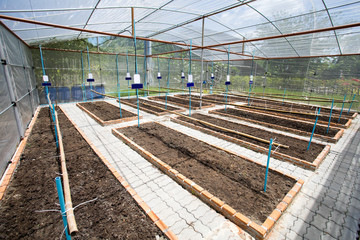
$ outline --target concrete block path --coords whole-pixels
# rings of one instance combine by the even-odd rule
[[[161,172],[155,167],[111,133],[111,129],[123,126],[137,124],[137,121],[118,124],[103,127],[97,123],[85,113],[73,104],[63,104],[62,107],[69,116],[88,137],[104,156],[128,182],[131,186],[138,194],[149,206],[178,237],[180,239],[216,239],[220,240],[225,239],[252,239],[237,228],[238,227],[209,207],[199,199],[188,192],[166,175]],[[140,111],[140,113],[144,118],[141,122],[149,121],[157,119],[163,120],[169,117],[159,117]],[[123,105],[124,109],[131,111],[135,113],[136,109]],[[116,101],[108,101],[115,105]]]
[[[303,169],[292,164],[271,158],[270,167],[277,169],[301,179],[305,180],[305,184],[294,201],[288,208],[273,229],[268,239],[273,240],[289,239],[320,240],[342,239],[346,240],[356,239],[359,230],[360,208],[360,148],[359,144],[360,136],[360,117],[357,117],[338,143],[331,145],[331,152],[315,172]],[[160,171],[121,141],[111,134],[111,128],[134,125],[138,122],[134,121],[102,127],[86,114],[73,104],[63,104],[63,109],[90,139],[93,143],[152,209],[170,228],[181,239],[253,239],[249,235],[245,234],[232,223],[206,205]],[[140,111],[143,119],[139,122],[160,121],[167,126],[204,141],[227,149],[250,158],[262,164],[266,164],[267,156],[239,146],[235,144],[169,121],[169,116],[157,116]],[[134,109],[122,104],[122,108],[136,113],[136,109]],[[206,113],[214,108],[191,112]],[[229,120],[229,118],[214,115],[213,116]],[[235,122],[244,122],[236,119],[230,120]],[[117,105],[113,99],[108,102]],[[283,132],[276,130],[271,130],[275,132]]]

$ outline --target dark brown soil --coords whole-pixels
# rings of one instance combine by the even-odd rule
[[[154,239],[158,236],[164,236],[161,232],[146,215],[93,151],[62,112],[58,111],[61,130],[63,134],[65,152],[73,203],[74,207],[83,202],[97,198],[96,201],[83,205],[75,209],[75,217],[80,231],[71,239]],[[63,229],[63,225],[60,213],[56,212],[34,212],[39,210],[59,209],[56,188],[54,179],[61,171],[49,115],[49,108],[43,108],[40,112],[38,119],[29,138],[16,172],[2,201],[0,211],[0,239],[59,239]]]
[[[259,165],[218,149],[200,141],[171,129],[156,123],[142,124],[140,128],[136,127],[117,129],[145,149],[160,159],[216,196],[258,224],[262,224],[292,187],[296,181],[270,169],[266,194],[263,192],[263,188],[265,173],[265,167]]]
[[[203,95],[202,97],[203,103],[216,104],[222,104],[229,103],[230,101],[230,96],[228,96],[227,101],[226,103],[226,99],[225,96],[223,96],[220,98],[216,99],[212,99],[207,96],[212,96],[210,95]],[[189,95],[187,94],[179,94],[174,96],[179,97],[185,99],[189,99]],[[191,98],[196,100],[199,101],[200,101],[200,96],[198,95],[192,95]],[[217,101],[215,102],[210,102],[212,101]],[[207,101],[208,100],[210,101]]]
[[[82,106],[104,121],[107,121],[114,120],[132,117],[137,116],[137,115],[126,110],[125,109],[121,109],[122,117],[120,118],[120,108],[104,101],[93,101],[95,102],[78,103]]]
[[[202,98],[206,100],[210,100],[225,104],[226,102],[226,96],[224,95],[218,95],[213,94],[211,95],[203,95]],[[236,101],[231,94],[227,96],[227,100],[228,104],[230,102],[234,102]]]
[[[179,110],[181,109],[167,105],[165,110],[165,104],[148,101],[143,99],[139,99],[139,108],[144,111],[145,111],[148,109],[155,112],[160,113],[165,112],[168,110],[172,111]],[[125,103],[123,104],[129,103],[135,105],[137,105],[137,101],[136,98],[132,98],[128,99],[121,99],[121,103]],[[153,107],[154,106],[156,107]]]
[[[265,99],[250,97],[250,105],[253,106],[261,107],[265,107],[283,110],[290,111],[304,112],[311,113],[315,113],[315,112],[318,107],[319,106],[309,105],[305,105],[303,104],[283,102],[274,100]],[[246,96],[232,96],[232,100],[239,101],[248,103],[248,97]],[[355,112],[353,111],[350,112],[348,116],[347,111],[348,110],[344,108],[342,115],[342,117],[351,117],[349,116]],[[338,118],[341,111],[341,110],[337,109],[333,109],[332,114],[337,116]],[[330,109],[326,108],[322,108],[321,111],[324,114],[330,114]]]
[[[305,123],[297,122],[290,119],[282,119],[275,116],[268,116],[260,114],[255,112],[245,111],[240,109],[228,108],[227,110],[223,109],[218,110],[214,111],[214,114],[218,112],[249,119],[259,121],[265,123],[262,125],[266,125],[266,123],[274,124],[276,125],[285,127],[299,130],[311,133],[313,129],[314,124],[309,123],[309,124]],[[317,125],[314,133],[317,134],[330,137],[334,137],[338,131],[338,130],[331,128],[330,127],[329,132],[327,135],[326,132],[327,127]]]
[[[180,104],[180,106],[188,106],[189,104],[189,100],[187,99],[185,99],[169,96],[167,97],[167,101],[172,103],[173,104]],[[164,96],[158,96],[156,97],[150,97],[150,99],[158,101],[165,101],[166,97]],[[191,102],[191,106],[194,107],[200,107],[200,102],[192,99]],[[203,106],[207,106],[211,105],[211,104],[203,102],[202,105]]]
[[[272,110],[264,109],[254,109],[254,111],[262,111],[267,113],[268,114],[275,114],[286,117],[290,117],[291,118],[292,116],[302,118],[302,120],[307,121],[314,122],[316,118],[316,115],[310,115],[298,113],[288,112],[277,112]],[[338,121],[339,117],[333,117],[332,115],[331,122],[331,123],[335,123],[345,125],[348,121],[348,119],[342,118],[341,118],[339,123]],[[318,118],[318,121],[322,121],[322,122],[327,124],[329,120],[329,116],[325,116],[320,114]],[[248,108],[244,106],[239,108],[250,109],[251,111],[252,107]]]
[[[310,162],[313,162],[316,158],[321,152],[325,146],[320,144],[312,143],[310,147],[309,151],[307,151],[308,141],[301,140],[291,137],[286,136],[268,131],[255,128],[212,117],[206,115],[200,114],[194,114],[190,117],[197,119],[205,121],[221,127],[227,128],[233,130],[251,135],[260,138],[264,139],[269,141],[271,137],[277,143],[283,144],[289,146],[289,149],[279,147],[277,151],[278,152]],[[192,124],[219,132],[226,135],[258,145],[265,148],[269,148],[269,144],[250,138],[238,135],[233,133],[220,130],[187,118],[183,117],[179,117],[180,120],[192,123]],[[273,145],[273,149],[277,148]]]

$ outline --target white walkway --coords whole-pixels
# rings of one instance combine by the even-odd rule
[[[311,240],[334,239],[355,239],[359,228],[360,210],[360,145],[360,121],[358,117],[337,144],[332,144],[330,153],[323,162],[317,171],[313,172],[279,160],[271,159],[271,167],[282,171],[305,180],[305,184],[296,198],[280,219],[271,233],[269,239],[273,240],[290,239],[307,239]],[[137,124],[137,121],[102,127],[73,104],[63,104],[63,108],[77,125],[84,131],[94,144],[156,213],[180,239],[240,239],[237,227],[203,203],[168,177],[162,173],[117,138],[111,134],[111,128]],[[175,123],[168,121],[169,116],[159,117],[140,111],[144,119],[140,122],[155,121],[161,121],[167,126],[179,130],[188,135],[233,151],[248,157],[262,164],[266,164],[267,156]],[[136,113],[135,109],[123,105],[123,108]],[[206,113],[209,109],[198,111],[191,111]],[[247,234],[242,238],[251,239]],[[117,104],[112,99],[110,103]],[[231,119],[236,123],[238,120]]]

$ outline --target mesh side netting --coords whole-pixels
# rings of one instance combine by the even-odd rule
[[[289,95],[293,94],[305,97],[325,96],[330,99],[343,99],[345,93],[347,96],[347,100],[352,99],[353,94],[357,94],[356,100],[358,100],[359,84],[355,79],[360,79],[360,57],[356,55],[352,56],[330,57],[259,60],[251,61],[251,52],[246,52],[245,61],[235,61],[241,56],[237,55],[230,55],[230,72],[231,80],[230,91],[236,91],[249,92],[250,75],[254,76],[251,92],[268,93],[285,93]],[[60,102],[82,101],[84,92],[86,97],[89,98],[89,85],[86,81],[89,71],[86,48],[83,51],[83,68],[81,64],[81,52],[43,50],[46,72],[52,84],[50,91],[53,100]],[[159,83],[157,76],[158,72],[161,72],[160,88],[166,88],[168,83],[170,88],[181,89],[185,86],[189,72],[189,52],[184,52],[168,54],[173,59],[159,58],[159,65],[157,57],[147,58],[146,82],[144,68],[144,58],[140,56],[137,58],[138,70],[145,88],[158,91]],[[90,53],[91,72],[95,79],[94,85],[101,92],[116,94],[117,90],[116,56],[108,53],[118,52],[123,54],[127,52],[133,54],[134,50],[132,40],[120,41],[108,38],[99,47],[89,44],[94,52],[101,51],[97,53]],[[200,50],[194,50],[192,56],[191,72],[195,83],[195,87],[200,88],[202,82],[204,90],[208,92],[212,82],[210,78],[212,70],[215,76],[213,89],[224,90],[228,65],[227,61],[214,62],[213,67],[211,61],[204,61],[203,83],[200,76],[201,71]],[[120,89],[125,97],[128,90],[128,82],[125,77],[127,71],[126,56],[118,55],[118,62]],[[160,43],[151,43],[148,54],[153,54],[180,49],[176,47]],[[36,77],[39,86],[42,73],[39,49],[32,49],[35,67]],[[204,50],[204,56],[207,60],[212,59],[224,58],[227,53]],[[134,73],[135,56],[129,56],[129,71],[132,77]],[[144,54],[144,46],[142,41],[138,46],[138,54]],[[182,70],[187,78],[183,81],[180,76]],[[46,102],[42,92],[40,92],[42,104]],[[236,45],[229,50],[240,51]],[[321,105],[330,105],[332,102],[326,102]],[[357,108],[359,104],[354,104],[352,108]]]
[[[0,25],[0,48],[1,59],[7,62],[0,66],[0,82],[1,86],[0,95],[0,154],[0,175],[2,175],[8,163],[15,151],[20,139],[28,125],[38,104],[37,92],[34,73],[32,69],[33,65],[31,53],[28,47],[7,30]]]

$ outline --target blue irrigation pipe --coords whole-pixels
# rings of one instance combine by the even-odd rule
[[[139,115],[139,102],[138,93],[138,89],[136,89],[137,103],[137,108],[138,122],[138,127],[140,127],[140,121],[139,118],[140,120]]]
[[[39,45],[41,60],[42,68],[43,76],[47,75],[46,74],[45,70],[43,57],[41,45]],[[49,103],[47,98],[48,94],[48,86],[45,86],[45,96],[46,94],[45,98],[48,103]]]
[[[129,73],[129,69],[128,58],[128,51],[127,49],[126,57],[127,69],[127,73]],[[130,85],[129,81],[127,81],[128,83],[128,100],[130,97]]]
[[[120,112],[120,118],[122,118],[121,102],[120,96],[121,98],[120,89],[120,82],[119,77],[118,62],[118,54],[116,54],[116,64],[117,80],[117,87],[118,97]]]
[[[189,59],[189,73],[191,76],[191,68],[192,54],[192,40],[190,40],[190,44]]]
[[[330,113],[328,125],[326,133],[328,134],[331,120],[332,112],[333,111],[334,99],[332,101]]]
[[[191,116],[191,87],[189,87],[189,116]]]
[[[283,96],[283,100],[282,104],[284,104],[284,101],[286,92],[286,88],[285,87]]]
[[[41,45],[39,45],[40,52],[41,58],[42,69],[43,75],[46,75],[44,65],[43,57]]]
[[[229,54],[230,50],[230,44],[228,47],[228,53],[227,51],[228,59],[227,74],[228,77],[230,73],[229,66],[230,60],[229,62],[230,58],[229,60],[230,52]],[[228,89],[228,85],[226,85],[226,89],[225,104],[225,112],[227,109],[227,105]]]
[[[321,109],[322,108],[319,108],[316,118],[313,129],[311,135],[307,149],[307,152],[310,148],[311,143],[313,136],[313,135],[315,131],[316,126],[318,119]]]
[[[346,95],[345,93],[344,100],[343,101],[341,110],[340,115],[338,121],[339,122],[340,122],[343,110],[345,101],[346,99]]]
[[[147,41],[144,41],[144,86],[145,90],[146,88],[149,90],[147,82],[147,69],[146,62],[147,56],[146,58],[147,54]],[[148,96],[147,95],[147,92],[145,91],[144,92],[144,97]]]
[[[90,63],[89,50],[87,45],[87,55],[88,63],[89,71],[89,75],[91,72],[91,68]],[[90,93],[91,103],[93,100],[92,86],[91,82],[89,82],[90,88]]]
[[[211,78],[210,93],[211,95],[213,93],[212,88],[213,90],[213,79],[214,81],[213,72],[213,62],[212,60],[212,65]]]
[[[191,60],[192,50],[192,40],[190,40],[190,44],[189,59],[189,77],[191,74],[191,64],[192,58]],[[189,116],[191,116],[191,87],[189,87]]]
[[[157,78],[158,79],[159,89],[159,97],[161,95],[160,92],[161,91],[160,82],[161,76],[158,75]],[[158,74],[160,73],[159,62],[159,56],[157,56],[158,68]]]
[[[62,186],[61,179],[60,177],[56,177],[55,179],[57,190],[60,205],[61,213],[65,230],[66,239],[69,240],[71,240],[71,237],[68,231],[68,226],[66,214],[65,204],[63,192]]]
[[[167,99],[169,88],[170,74],[170,60],[171,60],[169,57],[168,64],[168,73],[167,88],[165,102],[165,109],[167,109]]]
[[[85,75],[84,70],[83,57],[83,53],[81,50],[81,60],[82,76],[82,86],[83,100],[85,103],[86,99],[86,91],[85,78],[84,73]]]
[[[253,76],[252,78],[253,74],[253,70],[254,58],[254,52],[253,50],[252,57],[251,72],[249,84],[249,91],[248,102],[248,106],[250,106],[250,101],[251,91],[251,87],[252,83],[251,85],[250,81],[253,81]]]
[[[183,82],[184,78],[185,77],[181,76],[181,79],[182,89],[184,93],[184,83]],[[182,57],[182,75],[184,72],[184,60]]]
[[[226,95],[225,108],[225,112],[227,109],[227,104],[228,90],[228,85],[226,85]]]
[[[272,137],[270,140],[270,142],[268,155],[267,162],[266,171],[265,175],[264,188],[264,192],[266,192],[267,183],[268,173],[270,161],[271,152],[273,141]]]
[[[350,104],[347,114],[349,114],[350,111],[354,100],[356,95],[355,93],[353,97],[353,98]]]
[[[134,30],[133,35],[134,33],[134,40],[135,56],[135,74],[138,74],[137,61],[137,53],[136,38],[135,23],[135,19],[133,22]],[[137,105],[138,124],[138,127],[140,127],[140,122],[139,107],[139,103],[138,88],[136,88]],[[135,82],[135,78],[134,76],[134,80]]]
[[[55,135],[56,145],[58,149],[59,147],[59,143],[57,131],[56,118],[55,111],[55,107],[53,103],[52,105],[51,112],[52,118],[54,125],[54,129]]]

